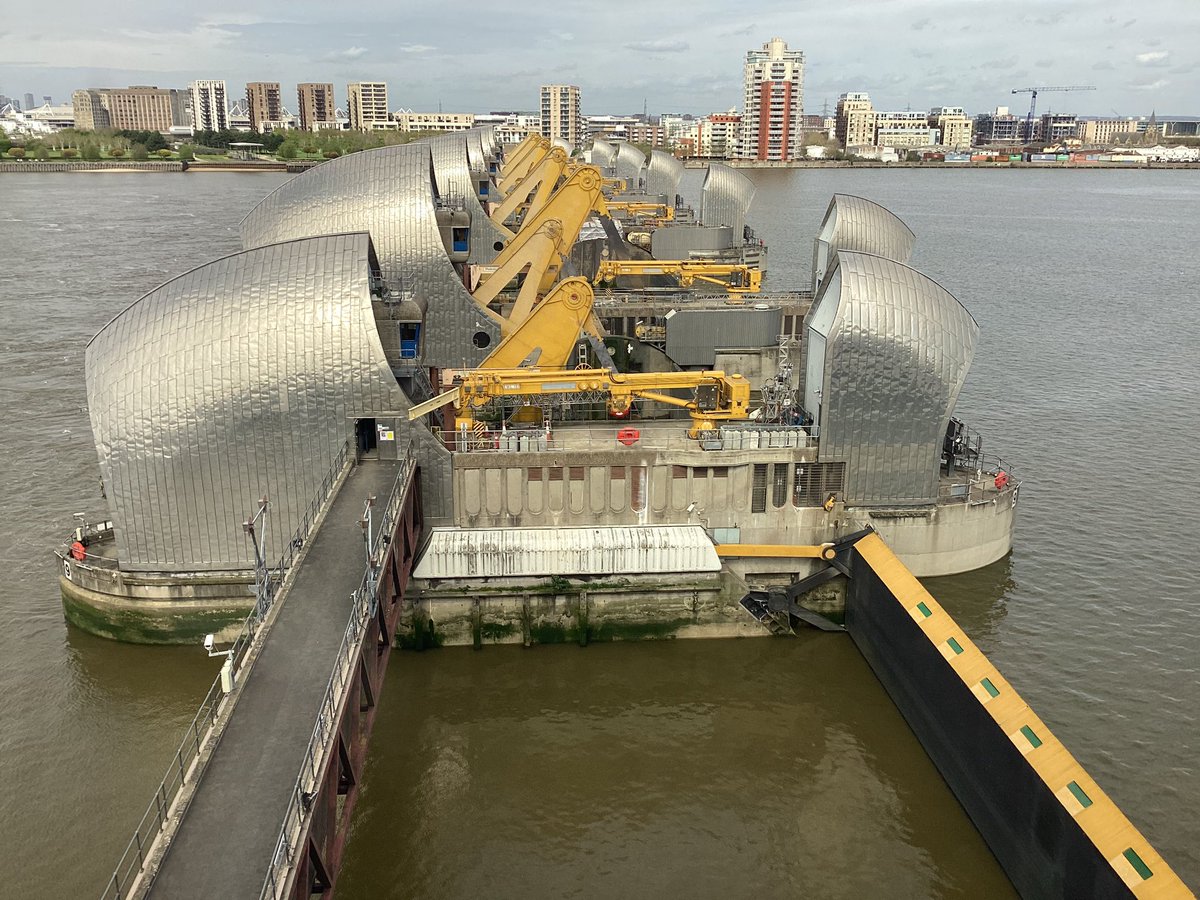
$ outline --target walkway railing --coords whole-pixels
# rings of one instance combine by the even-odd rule
[[[313,733],[305,752],[300,772],[293,787],[278,839],[260,895],[263,900],[277,900],[286,888],[289,876],[297,863],[297,856],[311,811],[312,801],[319,793],[321,776],[338,732],[340,713],[370,621],[377,609],[377,578],[387,543],[391,538],[409,482],[416,467],[415,448],[411,444],[383,509],[382,521],[370,523],[374,533],[366,550],[367,560],[359,587],[354,591],[351,614],[326,691],[320,705]]]
[[[218,674],[183,738],[167,770],[101,896],[101,900],[119,900],[132,896],[144,871],[152,847],[168,823],[183,789],[198,779],[202,769],[200,763],[202,750],[229,705]],[[316,518],[350,459],[348,440],[342,446],[278,562],[271,570],[278,584],[282,580],[315,523]],[[260,589],[258,601],[244,622],[230,649],[230,657],[236,683],[243,677],[246,658],[271,607],[272,593],[268,591],[265,599]]]
[[[969,460],[957,458],[951,474],[946,474],[943,463],[938,503],[962,503],[977,505],[990,502],[998,496],[1016,492],[1020,484],[1020,480],[1011,468],[1002,458],[983,454]]]

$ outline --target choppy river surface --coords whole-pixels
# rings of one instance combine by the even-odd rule
[[[1199,818],[1200,593],[1193,565],[1200,547],[1200,503],[1187,467],[1200,446],[1200,318],[1195,311],[1200,272],[1194,225],[1200,182],[1194,172],[842,170],[755,171],[759,192],[750,220],[770,247],[769,287],[799,287],[809,275],[812,236],[833,191],[860,194],[892,208],[918,235],[914,263],[961,299],[980,322],[982,339],[958,411],[1024,478],[1015,553],[981,572],[929,582],[932,591],[1191,886],[1200,886]],[[390,672],[339,894],[450,898],[482,896],[1006,896],[1003,876],[850,642],[825,634],[775,640],[441,651],[397,657]],[[122,646],[91,637],[63,623],[50,546],[71,528],[73,512],[103,513],[81,372],[85,342],[111,317],[157,283],[237,248],[237,222],[283,175],[181,174],[0,175],[0,570],[0,844],[6,852],[5,895],[47,898],[98,894],[216,670],[200,649]]]

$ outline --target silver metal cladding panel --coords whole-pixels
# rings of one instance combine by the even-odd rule
[[[777,346],[782,328],[782,308],[777,307],[763,310],[748,308],[708,310],[680,310],[666,321],[665,353],[680,366],[700,366],[713,367],[716,349],[757,349]]]
[[[468,262],[475,264],[489,264],[499,255],[495,247],[497,242],[504,244],[511,240],[511,234],[501,230],[486,213],[477,195],[477,182],[488,177],[486,165],[480,152],[476,153],[482,167],[478,172],[470,164],[470,146],[472,137],[479,138],[477,133],[461,132],[428,139],[439,196],[445,198],[462,198],[471,219],[471,235]]]
[[[831,200],[815,241],[813,274],[815,285],[829,268],[834,252],[842,250],[869,253],[907,264],[911,258],[915,242],[915,235],[903,221],[885,207],[861,197],[836,193]]]
[[[574,151],[574,147],[566,139],[559,137],[555,137],[550,140],[553,146],[564,150],[567,154],[569,158]]]
[[[593,143],[591,154],[591,164],[603,169],[609,169],[614,168],[616,163],[617,149],[615,144],[604,140],[597,139]]]
[[[661,150],[651,150],[646,176],[646,192],[650,194],[665,194],[669,199],[672,204],[678,192],[678,186],[684,170],[683,162],[671,154]]]
[[[488,176],[489,172],[487,162],[487,156],[483,148],[481,132],[477,129],[471,129],[462,133],[465,140],[468,165],[471,173],[476,179]]]
[[[703,185],[700,214],[700,221],[705,225],[713,226],[724,225],[732,227],[740,240],[745,225],[746,215],[753,201],[756,190],[754,183],[742,173],[728,166],[717,163],[710,163]]]
[[[712,227],[696,225],[671,225],[670,227],[658,228],[651,232],[651,252],[654,259],[667,260],[686,260],[691,258],[691,251],[710,253],[726,250],[736,246],[733,228],[725,226]],[[739,242],[742,235],[739,232],[736,237]]]
[[[617,177],[627,180],[627,190],[634,191],[640,187],[644,169],[646,165],[646,157],[638,148],[630,144],[623,142],[617,145],[614,167]]]
[[[371,233],[385,281],[391,287],[411,290],[426,310],[422,343],[422,362],[434,366],[475,366],[483,360],[499,340],[499,326],[482,315],[447,256],[435,217],[433,168],[430,143],[417,142],[347,155],[324,163],[287,182],[261,201],[241,222],[243,246],[249,248],[302,237],[361,230]],[[478,331],[487,335],[486,347],[477,347],[472,338]]]
[[[435,529],[413,571],[414,577],[424,579],[522,577],[543,577],[549,575],[586,575],[696,573],[721,571],[721,562],[712,543],[700,525],[651,525],[647,526],[616,526],[541,528]]]
[[[290,539],[344,441],[353,435],[353,418],[404,411],[409,405],[387,366],[374,321],[369,290],[369,237],[361,232],[280,243],[224,257],[171,280],[138,300],[102,329],[86,348],[86,382],[90,416],[123,569],[163,572],[245,570],[252,560],[241,524],[264,494],[270,501],[265,537],[268,557],[276,557]]]
[[[973,357],[979,326],[958,300],[925,275],[892,259],[856,252],[838,252],[835,262],[840,274],[840,297],[827,340],[823,378],[820,459],[847,462],[845,502],[852,505],[919,505],[933,503],[937,496],[939,458],[946,427]]]

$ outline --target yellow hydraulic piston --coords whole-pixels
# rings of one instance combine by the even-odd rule
[[[640,276],[663,275],[677,278],[681,287],[691,287],[698,281],[720,286],[730,293],[757,293],[761,291],[762,271],[743,264],[726,264],[696,261],[642,260],[602,260],[599,264],[594,283],[609,281],[621,276]]]
[[[471,419],[473,411],[501,397],[536,406],[538,397],[604,394],[610,413],[621,414],[627,412],[635,399],[646,399],[686,408],[693,420],[688,435],[697,439],[702,432],[715,430],[720,422],[747,419],[749,414],[750,384],[743,376],[718,371],[684,372],[618,373],[603,369],[553,369],[528,368],[504,370],[475,370],[465,373],[456,388],[410,410],[410,420],[443,406],[455,404],[459,418]],[[660,392],[675,389],[692,390],[692,399],[677,398]]]
[[[618,201],[606,200],[609,211],[613,213],[622,213],[631,218],[654,218],[666,222],[674,220],[674,207],[668,204],[637,201]]]

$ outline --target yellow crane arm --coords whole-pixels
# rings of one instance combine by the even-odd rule
[[[642,260],[610,260],[601,260],[594,281],[598,283],[623,276],[665,275],[677,278],[681,286],[688,287],[698,280],[724,287],[729,293],[758,293],[761,289],[762,271],[743,264],[728,264],[696,261]]]
[[[447,392],[409,411],[410,420],[453,402],[460,412],[484,406],[494,400],[507,397],[528,400],[541,396],[602,393],[607,396],[610,410],[617,413],[626,411],[636,397],[655,400],[688,409],[692,419],[691,436],[698,437],[701,431],[714,429],[719,421],[745,419],[749,416],[750,386],[744,377],[719,371],[643,373],[618,373],[603,369],[519,369],[479,369],[464,373],[454,398]],[[659,393],[673,389],[693,390],[690,401]]]

